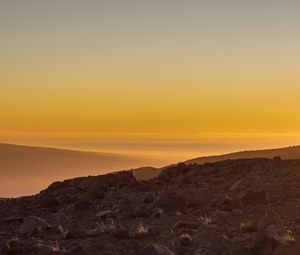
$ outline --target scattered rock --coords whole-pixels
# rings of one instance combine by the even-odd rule
[[[8,249],[7,243],[7,239],[1,236],[0,237],[0,254],[1,254],[7,251]]]
[[[149,244],[138,252],[138,255],[175,255],[167,246],[160,244]]]
[[[84,211],[89,210],[92,204],[90,201],[86,200],[81,200],[77,202],[74,205],[74,209],[78,211]]]
[[[281,220],[279,215],[274,210],[268,209],[265,212],[264,216],[259,220],[258,224],[258,228],[262,229],[266,229],[268,226],[272,225],[276,225],[281,224]]]
[[[238,192],[244,189],[245,187],[244,181],[241,179],[238,180],[231,186],[230,191],[233,192]]]
[[[170,194],[164,194],[160,196],[160,198],[155,203],[153,207],[162,209],[165,213],[178,212],[182,213],[186,213],[187,209],[187,204],[185,198],[181,196]]]
[[[98,226],[97,227],[86,231],[88,237],[89,236],[98,236],[103,234],[109,231],[108,227],[106,225],[102,224],[98,224]],[[84,233],[82,236],[83,236],[86,234]]]
[[[105,210],[100,212],[99,212],[95,215],[98,217],[102,219],[111,218],[114,216],[114,212],[110,210]]]
[[[25,218],[24,217],[19,215],[17,215],[13,216],[6,217],[2,220],[4,223],[8,223],[9,224],[15,222],[19,223],[23,223],[25,220]]]
[[[25,235],[36,235],[47,234],[49,230],[53,228],[51,224],[50,224],[46,221],[38,217],[34,217],[32,216],[25,220],[23,224],[21,225],[19,229],[19,233]]]
[[[153,229],[149,226],[142,223],[139,223],[135,229],[133,235],[135,237],[139,238],[149,236],[153,234]]]
[[[258,231],[253,238],[251,245],[250,243],[250,248],[253,253],[258,255],[271,254],[275,251],[276,248],[280,245],[278,241],[273,238],[269,237],[264,231]]]
[[[129,230],[125,227],[125,226],[113,223],[108,227],[107,231],[109,234],[120,239],[125,238],[131,237],[130,236]]]
[[[75,226],[71,227],[70,228],[66,233],[66,238],[69,239],[79,239],[87,237],[88,235],[87,231],[81,227]]]
[[[41,198],[39,200],[39,205],[42,207],[49,207],[56,206],[60,203],[59,202],[55,196],[53,195],[43,195],[45,196],[41,196]]]
[[[59,251],[60,253],[60,248],[57,242],[50,243],[39,241],[36,245],[37,250],[37,254],[40,255],[49,255],[53,254],[53,255],[58,253]]]
[[[246,220],[248,221],[244,221],[240,223],[240,230],[245,233],[254,232],[258,231],[257,230],[257,223],[252,220]]]
[[[274,239],[279,242],[283,245],[289,245],[295,243],[296,241],[295,237],[292,231],[287,228],[280,225],[272,225],[267,228],[268,234],[268,236]]]
[[[199,228],[200,227],[199,224],[192,222],[187,222],[179,221],[181,222],[177,222],[173,228],[173,232],[174,231],[178,229],[191,229],[195,230]]]
[[[267,204],[268,202],[269,201],[267,192],[263,191],[256,191],[248,190],[246,193],[241,196],[241,201],[244,206],[251,205]]]
[[[121,172],[99,176],[81,177],[52,184],[38,195],[13,199],[0,200],[0,255],[14,254],[43,255],[56,254],[85,255],[101,254],[106,255],[175,255],[268,255],[294,255],[300,252],[300,221],[299,217],[300,205],[300,160],[249,159],[241,159],[198,165],[180,164],[166,168],[158,178],[137,182],[131,172]]]
[[[180,237],[180,241],[183,246],[188,246],[192,243],[193,239],[191,235],[187,233],[186,234],[182,234]]]

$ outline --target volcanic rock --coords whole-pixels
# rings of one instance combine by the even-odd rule
[[[200,165],[183,163],[165,168],[159,176],[149,180],[137,181],[129,170],[100,176],[81,177],[54,183],[37,195],[0,201],[0,255],[17,254],[49,254],[92,255],[96,254],[111,255],[233,255],[291,255],[300,254],[300,226],[299,222],[300,204],[300,160],[240,159]]]
[[[20,226],[19,231],[20,234],[29,235],[35,235],[44,234],[53,227],[46,221],[38,217],[28,217],[30,218],[26,219],[24,223]]]
[[[174,255],[174,254],[167,246],[160,244],[150,244],[148,245],[139,251],[138,255]]]

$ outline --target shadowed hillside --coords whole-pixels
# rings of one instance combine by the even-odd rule
[[[238,152],[220,155],[215,156],[201,157],[185,161],[185,163],[189,164],[198,163],[196,164],[211,163],[231,159],[231,160],[238,159],[264,158],[273,158],[278,156],[284,159],[300,159],[300,146],[294,146],[290,147],[275,149],[258,150]],[[166,168],[140,168],[142,169],[137,169],[133,171],[136,178],[141,179],[149,179],[158,176],[161,171]]]
[[[0,186],[0,197],[14,196],[30,194],[34,194],[53,181],[69,178],[76,176],[91,175],[97,175],[120,169],[128,169],[142,166],[148,163],[150,163],[141,158],[124,155],[105,153],[76,151],[38,147],[25,146],[5,144],[0,144],[0,169],[1,173]]]
[[[271,158],[279,156],[283,159],[300,159],[300,146],[291,146],[293,147],[289,147],[274,149],[257,150],[249,151],[245,151],[232,153],[221,155],[214,156],[202,157],[197,158],[186,161],[186,163],[209,163],[230,159],[234,160],[232,159],[259,158]]]
[[[147,181],[137,181],[130,171],[126,171],[99,176],[82,177],[54,183],[37,195],[29,197],[0,201],[0,254],[61,255],[188,255],[299,255],[300,247],[300,203],[300,160],[283,160],[276,159],[252,159],[228,160],[215,163],[199,164],[187,164],[181,163],[164,169],[158,177]]]
[[[66,179],[76,176],[97,175],[122,169],[129,169],[136,168],[133,171],[135,177],[140,180],[144,180],[156,177],[164,168],[145,167],[143,166],[153,164],[154,160],[135,157],[127,155],[93,152],[89,152],[66,150],[50,148],[25,146],[6,144],[0,144],[0,169],[1,173],[0,186],[0,197],[6,197],[33,194],[37,192],[45,186],[54,181]],[[255,158],[271,158],[279,156],[283,159],[300,159],[300,146],[266,150],[247,151],[207,157],[201,157],[186,161],[186,163],[200,163],[215,162],[230,159]]]

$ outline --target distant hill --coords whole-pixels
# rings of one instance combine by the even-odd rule
[[[119,170],[124,170],[133,169],[134,176],[140,180],[146,180],[157,176],[165,168],[143,167],[146,165],[151,165],[151,160],[127,155],[107,153],[80,151],[59,149],[7,144],[0,143],[0,197],[13,197],[23,195],[35,194],[40,190],[47,186],[52,182],[72,178],[77,176],[98,175]],[[300,159],[300,146],[294,146],[285,148],[237,152],[217,156],[203,157],[188,160],[184,163],[200,163],[215,162],[230,159],[257,158],[271,158],[279,156],[283,159]]]
[[[300,146],[291,146],[293,147],[289,147],[274,149],[257,150],[247,151],[237,152],[226,154],[221,155],[204,157],[200,157],[186,161],[186,163],[196,163],[200,164],[204,163],[215,162],[230,159],[262,158],[273,158],[277,156],[281,157],[283,159],[300,159]]]
[[[75,176],[98,175],[113,171],[140,167],[150,163],[146,160],[140,158],[127,155],[104,153],[67,150],[40,147],[26,146],[7,144],[0,143],[0,197],[16,196],[21,195],[33,194],[37,192],[54,181],[67,179]]]
[[[200,157],[193,159],[185,161],[186,164],[193,163],[201,164],[206,163],[212,163],[229,159],[240,159],[263,158],[273,158],[277,156],[281,157],[283,159],[300,159],[300,146],[291,146],[293,147],[288,147],[276,149],[269,149],[261,150],[245,151],[226,154],[213,156],[204,157]],[[142,168],[134,170],[134,175],[138,178],[145,179],[143,180],[153,178],[159,175],[159,173],[165,168]]]

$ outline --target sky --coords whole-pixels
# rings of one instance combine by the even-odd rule
[[[300,144],[300,2],[289,0],[235,0],[184,0],[154,0],[148,1],[118,0],[28,0],[24,1],[10,0],[0,0],[0,142],[9,142],[106,151],[158,153],[167,156],[173,154],[186,158],[235,150]]]

